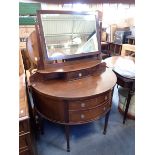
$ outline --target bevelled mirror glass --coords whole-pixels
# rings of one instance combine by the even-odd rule
[[[40,15],[44,40],[44,49],[46,53],[46,58],[49,60],[60,60],[70,58],[83,55],[83,54],[88,55],[91,53],[99,51],[97,36],[96,19],[95,14],[72,14],[66,13],[62,14],[58,13],[50,14],[52,13],[44,13]]]

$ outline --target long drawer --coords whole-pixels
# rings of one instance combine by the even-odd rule
[[[30,146],[30,134],[29,133],[21,136],[19,136],[19,149],[27,148],[28,146],[29,144]]]
[[[28,148],[24,148],[19,151],[19,155],[30,155],[31,153],[29,149]]]
[[[104,114],[109,110],[111,106],[110,101],[106,101],[108,102],[104,103],[93,109],[86,110],[76,111],[69,111],[69,122],[72,123],[77,122],[75,123],[80,122],[78,123],[88,122],[95,119],[100,117],[100,116]]]
[[[69,111],[83,110],[90,109],[91,109],[101,104],[102,102],[103,104],[110,100],[111,96],[109,95],[111,94],[110,91],[108,91],[106,92],[102,95],[89,99],[74,101],[69,101]]]

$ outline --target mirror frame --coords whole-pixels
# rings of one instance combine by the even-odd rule
[[[79,58],[80,60],[80,58],[89,56],[98,55],[96,56],[100,55],[101,51],[100,40],[100,36],[99,31],[100,33],[99,27],[100,29],[99,24],[99,22],[97,14],[97,12],[91,12],[93,11],[85,12],[69,11],[53,10],[38,10],[37,13],[37,22],[39,34],[40,43],[41,47],[41,52],[43,52],[39,55],[43,57],[44,58],[40,58],[44,61],[45,64],[50,64],[54,61],[56,60],[50,60],[52,59],[48,58],[47,53],[45,39],[44,35],[42,22],[41,19],[41,15],[44,14],[65,14],[86,15],[95,15],[96,27],[96,34],[98,45],[98,51],[96,51],[88,53],[76,54],[72,55],[68,55],[64,56],[64,59],[63,57],[62,61],[65,60],[69,60],[75,58]]]

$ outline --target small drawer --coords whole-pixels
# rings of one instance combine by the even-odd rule
[[[30,140],[29,139],[30,137],[29,136],[31,135],[27,134],[25,135],[19,136],[19,148],[20,150],[24,148],[27,148]]]
[[[65,80],[70,80],[79,79],[89,75],[89,70],[82,70],[78,71],[70,72],[67,73],[65,78],[67,79]]]
[[[69,114],[69,122],[72,123],[81,123],[88,122],[90,121],[98,118],[105,114],[110,108],[110,102],[105,103],[107,104],[103,104],[96,108],[89,110],[74,111],[70,111]]]
[[[20,121],[19,124],[19,135],[23,134],[27,132],[29,132],[29,120],[27,118],[26,120]]]
[[[90,109],[96,107],[101,104],[106,104],[106,102],[108,102],[110,98],[110,91],[109,91],[107,92],[106,92],[103,94],[99,96],[89,99],[74,101],[69,102],[69,111],[79,110]]]

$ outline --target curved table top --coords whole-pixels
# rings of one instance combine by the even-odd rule
[[[69,81],[59,80],[58,79],[54,80],[42,81],[36,82],[38,81],[32,82],[31,83],[32,87],[38,92],[42,94],[58,98],[66,99],[70,99],[83,98],[94,96],[105,92],[112,88],[116,83],[117,79],[115,73],[110,69],[106,69],[106,71],[99,75],[86,77],[76,80]]]

